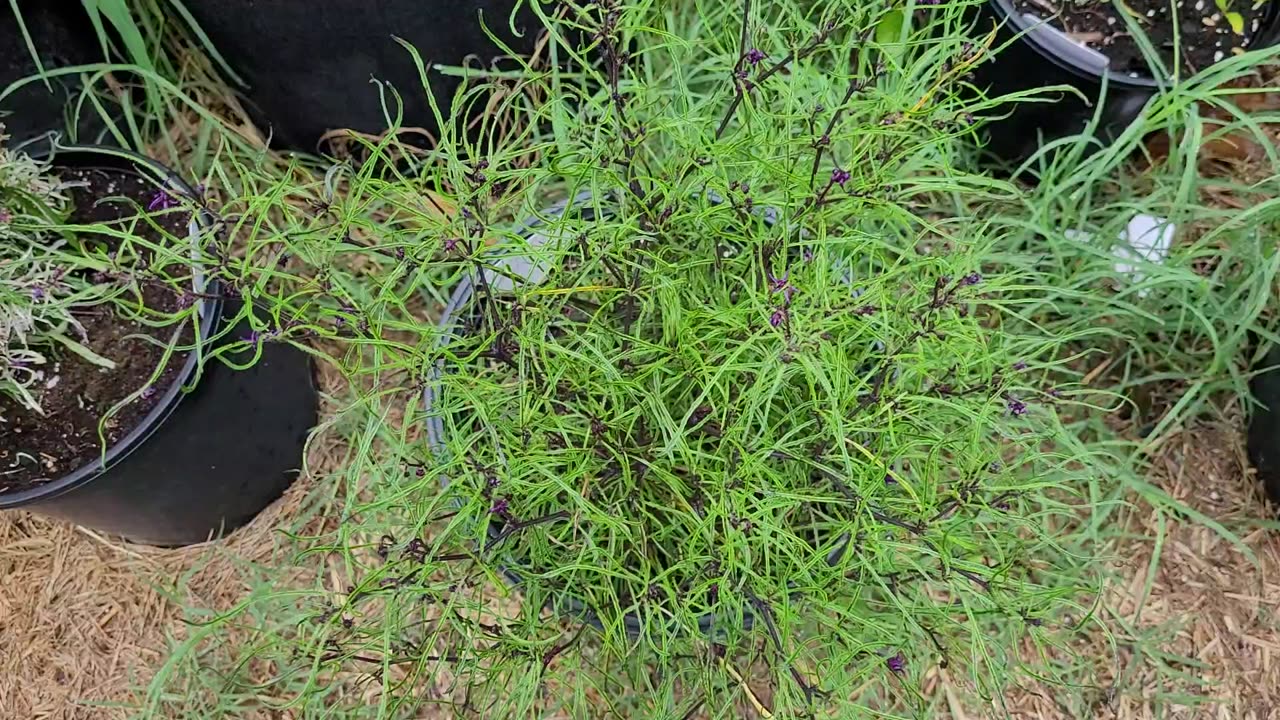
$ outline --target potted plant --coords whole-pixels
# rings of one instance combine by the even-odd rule
[[[1212,0],[1167,3],[1055,2],[1051,0],[988,0],[981,4],[975,31],[979,36],[995,30],[991,47],[1003,49],[976,69],[974,83],[993,97],[1057,86],[1073,87],[1078,93],[1061,93],[1048,102],[1022,102],[1003,108],[1008,115],[987,125],[984,149],[1002,160],[1017,162],[1033,154],[1043,141],[1082,133],[1097,113],[1097,131],[1102,140],[1111,141],[1133,123],[1147,102],[1174,77],[1193,74],[1242,52],[1273,45],[1280,30],[1280,6],[1273,2],[1258,3]]]
[[[581,9],[572,21],[593,29],[602,66],[577,92],[587,98],[532,170],[496,157],[454,167],[462,218],[442,239],[442,250],[461,275],[441,318],[438,360],[425,388],[427,467],[439,472],[457,506],[448,527],[477,529],[471,556],[491,561],[524,593],[530,617],[546,606],[592,623],[612,648],[657,648],[670,657],[677,637],[712,646],[720,663],[741,667],[756,637],[780,680],[775,699],[803,706],[877,676],[888,691],[964,654],[994,677],[1015,664],[982,648],[1002,621],[1043,639],[1075,589],[1055,572],[1038,525],[1045,490],[1066,478],[1048,446],[1063,435],[1054,410],[1059,394],[1029,368],[1052,342],[1007,331],[1000,321],[1015,293],[1015,273],[993,261],[981,223],[963,218],[923,220],[908,211],[936,201],[931,189],[968,194],[968,181],[947,164],[947,146],[968,127],[959,98],[949,93],[895,103],[880,92],[894,84],[864,33],[833,18],[759,15],[699,19],[709,27],[744,28],[741,37],[705,39],[737,49],[719,63],[668,39],[690,32],[613,2]],[[484,203],[517,184],[531,197],[563,196],[561,203],[505,230]],[[935,58],[961,51],[958,42],[905,56],[903,74],[929,88],[946,72]],[[366,580],[351,599],[416,585],[426,573],[395,565],[383,581]],[[381,557],[433,558],[429,546],[379,547]],[[334,641],[325,657],[369,656],[368,646]],[[405,639],[419,653],[444,650]]]
[[[116,149],[63,149],[47,162],[0,149],[0,348],[0,508],[26,507],[148,544],[179,545],[208,540],[245,523],[288,486],[302,463],[301,449],[317,413],[309,357],[286,345],[266,345],[257,363],[238,373],[216,358],[234,361],[245,350],[249,313],[213,276],[216,258],[204,253],[213,228],[196,192],[177,176],[149,159]]]

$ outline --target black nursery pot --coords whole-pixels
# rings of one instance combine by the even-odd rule
[[[517,54],[532,53],[540,24],[525,2],[513,36],[509,19],[517,0],[325,0],[321,2],[242,0],[203,0],[188,4],[191,14],[225,60],[247,85],[248,108],[272,133],[277,145],[311,152],[327,130],[347,128],[376,135],[387,128],[387,116],[395,117],[395,101],[388,92],[385,109],[371,78],[389,83],[400,96],[404,114],[402,126],[440,132],[411,54],[394,39],[400,38],[416,48],[427,70],[431,91],[445,114],[461,79],[430,70],[432,65],[487,65],[503,51],[485,34],[485,26]],[[424,138],[405,135],[407,142]]]
[[[74,124],[68,116],[68,108],[81,91],[78,76],[62,75],[27,82],[6,93],[11,86],[38,74],[39,70],[14,13],[15,9],[20,12],[35,51],[46,71],[65,67],[103,61],[103,55],[92,26],[80,3],[21,0],[16,5],[0,10],[0,93],[6,94],[0,101],[0,122],[11,139],[10,146],[36,141],[52,133],[74,130],[80,142],[102,127],[94,112],[87,113]],[[37,146],[37,152],[47,149]]]
[[[163,546],[181,546],[218,538],[248,522],[289,487],[301,466],[307,433],[316,423],[318,401],[310,356],[288,345],[265,343],[259,360],[246,370],[234,370],[218,359],[207,362],[197,377],[198,353],[190,353],[180,374],[141,423],[99,459],[38,487],[0,494],[0,509],[24,508],[141,543]],[[123,159],[121,151],[75,150],[59,152],[53,161],[60,167],[131,169],[175,194],[196,197],[190,186],[163,166],[139,155]],[[208,282],[201,295],[199,337],[210,338],[222,332],[242,308],[239,300],[219,299],[218,287]],[[243,321],[226,336],[208,345],[207,350],[244,339],[252,329]],[[192,219],[193,234],[213,221],[206,213]]]
[[[1273,502],[1280,503],[1280,345],[1272,347],[1256,368],[1259,372],[1250,382],[1250,392],[1262,406],[1254,409],[1248,425],[1247,448],[1251,463],[1255,468],[1267,494]]]
[[[1010,0],[987,0],[977,11],[976,37],[998,29],[993,47],[1005,47],[995,58],[975,68],[973,84],[993,96],[1063,85],[1076,89],[1081,95],[1060,92],[1055,101],[1019,102],[1001,109],[1012,114],[984,125],[985,151],[998,160],[1012,164],[1029,158],[1043,142],[1082,133],[1098,112],[1097,138],[1110,144],[1139,117],[1145,104],[1160,90],[1162,83],[1155,78],[1110,70],[1107,56],[1077,43],[1042,18],[1021,14]],[[1257,48],[1273,44],[1280,29],[1280,3],[1267,2],[1267,13],[1251,47]],[[1104,78],[1107,86],[1103,95]]]

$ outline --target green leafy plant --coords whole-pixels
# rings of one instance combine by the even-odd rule
[[[1244,17],[1238,12],[1231,10],[1231,0],[1215,0],[1215,4],[1229,24],[1235,34],[1240,35],[1244,35]]]
[[[1038,518],[1060,462],[1042,448],[1056,436],[1055,393],[1028,370],[1042,348],[1000,328],[1017,272],[987,263],[981,223],[955,217],[944,231],[903,211],[914,198],[965,185],[930,146],[966,129],[963,111],[948,92],[907,101],[881,96],[882,56],[865,46],[871,33],[839,14],[793,20],[790,38],[756,31],[755,17],[736,18],[745,30],[731,60],[701,66],[669,44],[648,48],[640,11],[607,2],[573,16],[596,34],[600,85],[580,88],[610,102],[587,105],[569,141],[547,149],[548,180],[581,201],[486,249],[475,240],[492,230],[477,199],[491,195],[503,169],[476,160],[462,181],[470,220],[445,250],[475,273],[459,302],[430,412],[441,414],[436,468],[463,503],[458,523],[483,529],[482,550],[520,578],[529,601],[587,617],[619,646],[630,638],[669,651],[678,638],[738,637],[748,627],[766,639],[779,674],[793,678],[795,701],[806,704],[831,688],[851,689],[855,677],[919,676],[924,667],[953,659],[949,647],[968,646],[988,673],[1003,674],[1012,663],[985,650],[986,625],[999,616],[1035,628],[1076,590],[1037,579]],[[950,253],[920,254],[918,244],[931,230],[966,240]],[[966,51],[958,44],[936,50],[962,64]],[[946,81],[942,64],[924,86]]]
[[[201,618],[153,682],[144,715],[200,717],[233,706],[288,705],[304,716],[412,717],[434,702],[485,717],[526,716],[543,708],[594,718],[606,702],[617,716],[727,716],[744,702],[775,717],[873,707],[887,714],[928,713],[927,680],[944,664],[950,676],[986,699],[1027,671],[1055,681],[1069,667],[1070,642],[1091,621],[1089,552],[1061,529],[1074,521],[1073,494],[1094,473],[1093,449],[1064,432],[1058,413],[1072,391],[1054,383],[1059,341],[1019,318],[1021,304],[1048,291],[1027,266],[1011,265],[996,252],[1007,232],[968,209],[1019,200],[1015,186],[963,171],[974,116],[990,105],[961,94],[965,74],[983,55],[961,31],[962,8],[918,6],[912,14],[857,3],[748,3],[718,0],[673,9],[664,3],[535,3],[552,35],[546,66],[443,70],[468,81],[450,108],[439,108],[444,134],[430,153],[398,145],[395,133],[365,144],[359,165],[221,168],[220,186],[243,190],[221,210],[249,263],[265,269],[237,289],[270,305],[279,323],[262,331],[263,342],[308,340],[351,383],[351,398],[332,428],[349,440],[331,482],[322,483],[325,508],[341,508],[341,523],[301,544],[334,560],[313,586],[284,587],[270,570],[255,568],[254,593],[232,612]],[[220,630],[249,627],[254,638],[226,676],[199,673]],[[462,136],[442,118],[491,103],[473,132]],[[452,309],[442,327],[422,319]],[[348,692],[356,681],[378,697]],[[272,668],[267,681],[246,669]]]

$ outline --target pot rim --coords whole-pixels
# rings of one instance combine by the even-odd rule
[[[1048,20],[1021,13],[1015,8],[1013,0],[987,0],[987,4],[995,14],[1010,24],[1020,40],[1027,43],[1048,60],[1081,77],[1098,81],[1106,80],[1110,84],[1127,89],[1152,91],[1164,89],[1171,80],[1167,77],[1156,77],[1148,73],[1132,77],[1130,73],[1113,70],[1107,65],[1101,65],[1096,58],[1107,56],[1074,42]],[[1250,49],[1254,50],[1274,44],[1280,31],[1280,3],[1268,2],[1261,26]]]
[[[1053,25],[1050,20],[1021,13],[1016,8],[1012,0],[988,0],[988,4],[1001,19],[1008,22],[1020,42],[1025,42],[1048,60],[1082,77],[1100,81],[1105,79],[1108,83],[1123,87],[1153,90],[1162,88],[1166,83],[1149,75],[1139,74],[1136,78],[1127,73],[1110,69],[1109,60],[1105,55],[1077,43]]]
[[[103,475],[141,445],[167,418],[181,401],[185,387],[195,373],[201,360],[199,352],[190,352],[178,376],[165,390],[161,398],[143,418],[119,441],[108,447],[104,455],[50,481],[37,486],[0,494],[0,509],[16,508],[53,499],[84,485]],[[90,145],[61,145],[51,153],[48,160],[56,164],[61,160],[71,159],[79,167],[108,169],[135,173],[157,186],[194,202],[196,209],[188,223],[187,237],[194,246],[202,232],[214,225],[213,215],[206,209],[197,192],[173,170],[155,160],[135,152],[113,147]],[[221,297],[208,297],[210,288],[217,289],[217,282],[209,279],[196,265],[194,280],[200,323],[197,332],[197,344],[204,344],[210,339],[221,310]]]

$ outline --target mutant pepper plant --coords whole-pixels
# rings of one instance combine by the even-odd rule
[[[248,658],[273,662],[275,696],[318,716],[346,706],[353,716],[406,717],[443,702],[465,717],[521,717],[557,709],[573,716],[722,717],[749,707],[766,718],[867,710],[893,717],[927,714],[938,672],[990,703],[1022,673],[1061,679],[1095,596],[1087,552],[1069,536],[1080,493],[1094,473],[1090,450],[1067,433],[1058,414],[1066,401],[1053,380],[1060,342],[1017,316],[1039,281],[996,252],[1002,232],[967,208],[1017,200],[1013,186],[961,170],[976,111],[964,77],[986,51],[963,31],[963,7],[719,0],[682,4],[607,1],[533,3],[549,34],[544,63],[472,73],[456,103],[491,102],[490,122],[444,134],[431,152],[392,153],[395,133],[372,143],[345,200],[327,198],[315,227],[377,242],[361,281],[377,288],[343,306],[347,326],[379,327],[379,308],[425,306],[426,317],[361,342],[370,388],[338,424],[351,431],[342,522],[314,546],[333,555],[350,581],[318,576],[315,588],[284,591],[265,580],[252,608],[259,635]],[[432,211],[350,229],[372,193],[402,214],[429,204]],[[374,695],[346,691],[353,678],[377,688]]]
[[[1031,367],[1052,354],[1053,341],[1004,328],[1026,288],[1018,270],[993,260],[994,237],[979,219],[949,213],[948,195],[997,195],[1006,189],[956,170],[957,140],[968,136],[974,118],[957,95],[963,74],[983,51],[953,34],[929,33],[951,17],[845,5],[710,4],[681,28],[653,4],[609,2],[558,5],[559,25],[589,37],[576,73],[561,75],[542,117],[554,132],[532,169],[471,157],[452,164],[462,218],[442,248],[459,272],[441,327],[440,354],[426,392],[430,479],[443,477],[460,508],[452,526],[474,528],[476,554],[521,590],[529,613],[544,608],[596,628],[611,648],[647,648],[664,668],[694,639],[730,678],[761,651],[778,682],[773,702],[796,709],[849,695],[868,680],[901,701],[935,668],[959,665],[988,694],[1021,664],[1017,637],[1039,646],[1056,644],[1082,587],[1071,575],[1054,569],[1061,552],[1046,532],[1074,469],[1059,448],[1058,391]],[[500,227],[487,200],[519,182],[529,220]]]

